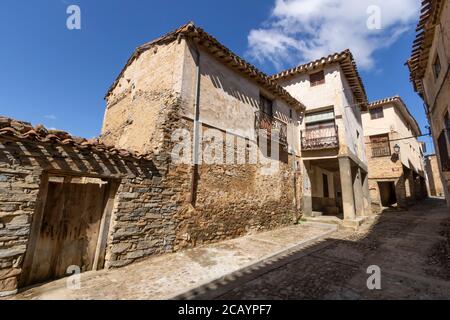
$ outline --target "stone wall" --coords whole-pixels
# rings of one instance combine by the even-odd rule
[[[178,165],[172,162],[166,176],[175,178],[179,182],[171,184],[175,189],[171,196],[177,200],[177,206],[168,210],[174,214],[175,234],[174,250],[210,242],[233,238],[247,233],[270,229],[293,223],[299,217],[299,198],[301,194],[301,183],[300,174],[296,172],[297,200],[294,199],[292,155],[284,152],[277,171],[270,176],[263,175],[261,165],[255,164],[245,164],[203,163],[195,167],[190,163]],[[161,131],[170,142],[170,134],[182,128],[193,137],[193,114],[196,89],[195,50],[183,39],[179,41],[156,46],[142,54],[125,70],[119,81],[121,85],[114,88],[108,98],[102,141],[115,144],[131,146],[138,151],[153,152],[160,155],[169,155],[172,149],[163,141]],[[255,113],[258,109],[260,92],[267,94],[258,83],[234,71],[211,55],[201,50],[200,111],[200,120],[204,123],[203,130],[216,129],[224,135],[226,131],[240,140],[244,136],[250,140],[244,144],[255,145]],[[288,123],[290,114],[288,104],[274,98],[274,114],[283,121]],[[298,148],[299,138],[297,113],[292,111],[293,120],[288,126],[290,144]],[[176,99],[180,108],[172,114],[172,118],[166,115],[166,103],[160,103],[163,96],[166,100]],[[131,255],[145,255],[147,249],[143,248]],[[120,253],[123,263],[128,263],[127,253]],[[203,141],[203,150],[210,147],[211,141]],[[152,133],[146,129],[142,130],[142,126],[151,127]],[[160,128],[160,122],[168,125]],[[158,67],[155,73],[151,66]]]
[[[372,208],[377,212],[379,212],[381,207],[381,198],[378,182],[393,182],[395,186],[395,193],[398,205],[402,207],[406,206],[407,197],[403,165],[399,158],[394,155],[393,146],[396,143],[390,142],[391,156],[373,157],[372,154],[372,148],[370,142],[371,141],[369,136],[365,137],[366,145],[366,151],[368,159],[369,175],[369,190],[372,203]],[[394,133],[389,133],[389,139],[391,140],[397,137]]]
[[[176,238],[176,249],[233,238],[247,234],[268,230],[294,223],[300,218],[300,201],[302,181],[299,170],[293,170],[293,155],[281,150],[280,160],[274,162],[276,169],[268,175],[264,170],[269,165],[259,162],[255,164],[208,164],[204,163],[198,166],[195,183],[195,203],[186,205],[175,217],[177,221]],[[237,146],[244,145],[245,159],[249,160],[251,149],[257,150],[259,158],[263,157],[257,142],[247,140],[243,141],[241,137],[234,136],[234,149],[235,156],[243,150]],[[213,146],[219,150],[226,150],[226,142],[225,133],[223,131],[223,144]],[[215,142],[204,140],[202,146],[205,151],[212,146]],[[183,123],[192,131],[192,122],[186,118]],[[296,194],[294,194],[294,174],[296,179]],[[182,198],[189,199],[190,191]],[[213,128],[203,126],[203,131]]]
[[[121,155],[116,149],[112,151],[89,148],[90,142],[78,143],[64,132],[47,131],[43,142],[34,139],[36,131],[47,129],[40,127],[32,128],[29,124],[7,120],[8,126],[1,127],[0,146],[0,294],[12,293],[17,289],[26,255],[34,255],[27,251],[37,205],[46,183],[45,177],[53,176],[94,177],[117,184],[118,188],[113,200],[113,206],[111,212],[111,223],[107,236],[105,267],[119,267],[150,255],[173,251],[176,225],[173,216],[184,199],[180,198],[182,188],[188,189],[188,179],[183,174],[183,167],[172,168],[168,156],[163,154],[153,154],[141,159],[131,155]],[[169,135],[161,141],[169,147],[171,143]],[[178,105],[174,104],[168,108],[176,109]],[[173,119],[169,112],[168,119]]]

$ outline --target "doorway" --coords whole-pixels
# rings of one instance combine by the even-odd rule
[[[101,237],[100,230],[104,233],[110,227],[105,228],[105,209],[111,198],[112,183],[105,180],[85,177],[47,177],[47,182],[44,188],[41,209],[36,215],[24,265],[24,271],[21,286],[27,286],[52,280],[67,276],[69,267],[82,272],[93,270],[96,256],[104,253],[98,245]]]
[[[378,182],[381,204],[384,207],[388,207],[398,202],[397,201],[395,189],[395,183],[393,182]]]

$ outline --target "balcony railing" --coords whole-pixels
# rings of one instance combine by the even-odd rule
[[[308,129],[301,131],[301,138],[302,150],[315,150],[336,148],[339,147],[338,128],[337,126],[329,126],[331,127]]]
[[[256,111],[256,129],[261,129],[265,130],[267,134],[267,138],[271,140],[279,143],[284,146],[287,146],[287,124],[261,111]]]

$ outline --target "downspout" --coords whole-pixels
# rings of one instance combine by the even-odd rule
[[[199,149],[200,127],[200,123],[199,119],[200,115],[199,103],[200,99],[200,81],[201,77],[200,70],[200,53],[198,49],[194,43],[194,50],[196,55],[195,60],[196,67],[195,90],[194,113],[194,118],[193,141],[193,156],[191,168],[191,175],[190,198],[190,202],[192,206],[195,206],[196,194],[196,189],[198,172],[199,156]]]
[[[297,212],[298,208],[297,197],[297,188],[296,167],[296,162],[295,141],[295,126],[293,120],[292,113],[292,109],[290,109],[290,121],[292,133],[291,132],[292,146],[292,160],[293,180],[293,185],[294,199],[293,206],[294,204],[293,220],[294,225],[297,221]]]

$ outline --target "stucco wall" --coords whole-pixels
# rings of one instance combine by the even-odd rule
[[[340,147],[339,154],[344,155],[351,152],[364,163],[366,163],[366,158],[364,149],[362,124],[359,107],[354,104],[355,99],[338,63],[324,67],[325,83],[311,87],[308,74],[298,74],[287,79],[278,81],[290,94],[303,102],[307,108],[307,112],[333,106],[336,120],[339,130],[339,137]],[[301,128],[304,129],[304,123]],[[359,131],[359,137],[356,136]]]
[[[312,166],[312,170],[313,172],[312,177],[309,177],[313,180],[312,183],[312,197],[316,197],[320,198],[324,197],[323,182],[323,175],[327,175],[328,179],[328,188],[329,196],[330,200],[335,198],[334,182],[334,174],[331,172],[327,170],[321,168],[317,166]]]
[[[118,83],[106,100],[107,103],[102,130],[102,142],[120,147],[134,150],[143,153],[160,151],[162,136],[161,124],[167,116],[167,109],[174,97],[180,94],[182,77],[184,53],[184,46],[173,42],[166,45],[161,45],[144,52],[126,68]]]
[[[244,77],[220,62],[210,54],[200,48],[200,70],[201,74],[199,107],[200,111],[200,121],[205,124],[231,133],[250,138],[255,140],[255,113],[259,108],[259,99],[260,93],[269,98],[273,99],[274,116],[288,125],[288,140],[289,146],[294,147],[298,156],[300,152],[300,143],[299,126],[300,114],[292,109],[292,121],[289,121],[290,108],[285,102],[270,95],[260,86],[254,82]],[[186,47],[186,54],[183,78],[183,94],[184,116],[193,119],[194,115],[195,85],[195,64],[197,53],[192,47]]]

